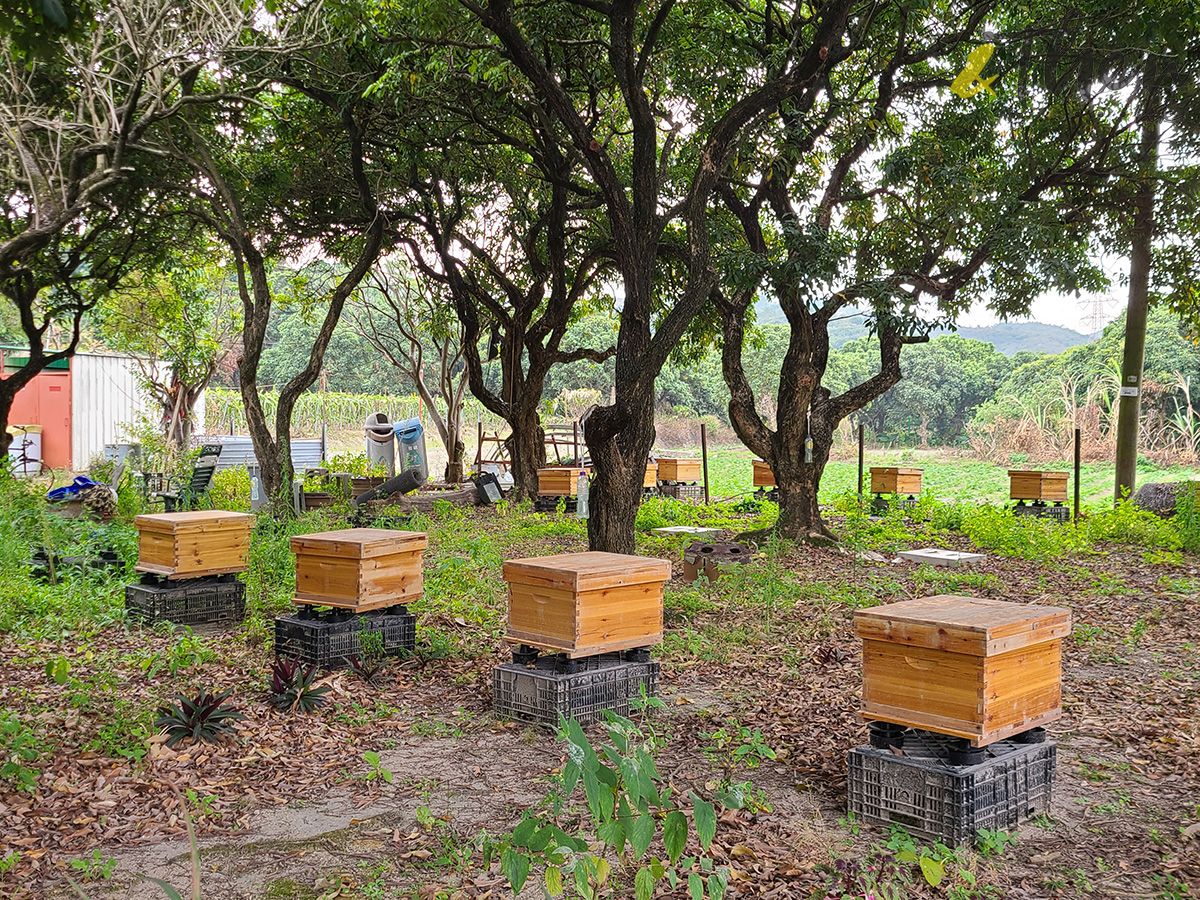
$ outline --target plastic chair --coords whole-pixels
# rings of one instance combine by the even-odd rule
[[[203,444],[187,484],[176,490],[160,490],[149,495],[151,501],[162,500],[166,512],[182,511],[195,508],[202,499],[208,499],[210,508],[212,504],[208,495],[222,450],[222,444]]]

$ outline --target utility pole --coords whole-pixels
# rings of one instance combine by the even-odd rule
[[[1132,494],[1135,489],[1141,394],[1149,300],[1152,243],[1154,230],[1155,184],[1160,117],[1155,56],[1150,55],[1142,79],[1142,116],[1139,155],[1140,180],[1135,199],[1130,260],[1129,294],[1117,422],[1115,501]]]

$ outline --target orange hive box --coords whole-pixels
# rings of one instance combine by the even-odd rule
[[[665,482],[674,482],[685,483],[699,481],[702,477],[701,460],[688,458],[659,458],[658,463],[658,478]]]
[[[906,468],[883,468],[871,467],[870,471],[871,477],[871,492],[877,494],[885,493],[909,495],[920,494],[921,486],[922,469]]]
[[[776,484],[773,472],[770,466],[763,460],[755,459],[752,461],[753,471],[753,487],[775,488]]]
[[[658,469],[658,465],[656,461],[648,461],[646,467],[643,484],[643,488],[653,488],[657,486]]]
[[[190,511],[139,515],[134,519],[139,536],[139,558],[136,571],[162,575],[172,579],[200,577],[245,572],[250,531],[255,517],[249,514],[219,510]]]
[[[1066,503],[1068,496],[1068,472],[1049,471],[1009,470],[1010,484],[1010,500],[1029,500],[1059,503]]]
[[[508,641],[564,653],[572,659],[614,651],[655,645],[662,642],[663,616],[663,585],[671,576],[671,563],[660,559],[599,552],[588,552],[506,561],[502,569],[509,592]]]
[[[538,469],[538,490],[540,495],[553,496],[576,496],[577,490],[578,474],[588,472],[587,468],[565,467],[548,467]]]
[[[1062,640],[1070,633],[1070,612],[1065,609],[951,595],[939,595],[856,611],[854,631],[863,641],[863,717],[968,739],[975,746],[983,746],[1058,719],[1061,715],[1061,670]]]
[[[422,554],[429,544],[425,533],[367,528],[355,528],[292,537],[289,545],[296,558],[296,603],[336,607],[361,612],[407,603],[421,597],[423,593]]]

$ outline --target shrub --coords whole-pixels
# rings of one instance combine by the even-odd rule
[[[209,497],[214,508],[231,511],[250,511],[250,502],[251,480],[248,471],[243,468],[230,468],[216,471],[209,492]]]

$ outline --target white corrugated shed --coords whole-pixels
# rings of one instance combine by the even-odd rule
[[[250,435],[195,435],[196,444],[218,443],[222,444],[222,451],[216,466],[217,470],[257,466],[258,462]],[[292,439],[290,447],[293,466],[297,471],[320,466],[325,456],[324,442],[320,439]]]
[[[79,353],[73,357],[70,364],[72,401],[72,465],[77,471],[85,467],[93,457],[103,455],[104,445],[129,440],[129,426],[136,425],[143,416],[158,416],[150,396],[141,388],[139,361],[130,356]],[[205,402],[202,395],[196,406],[193,433],[204,433]]]

